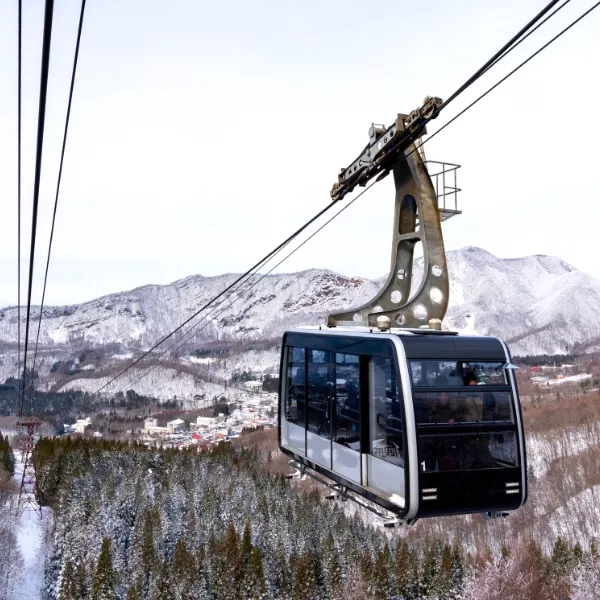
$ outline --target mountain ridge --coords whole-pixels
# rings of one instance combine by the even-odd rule
[[[600,337],[600,326],[594,317],[600,309],[600,280],[584,273],[557,257],[541,255],[502,259],[478,247],[469,246],[446,254],[451,286],[450,302],[445,324],[464,333],[495,335],[510,341],[513,354],[564,353],[585,346]],[[39,343],[46,345],[85,344],[94,346],[117,343],[127,348],[148,348],[184,321],[238,278],[238,274],[229,273],[215,276],[191,275],[168,284],[150,284],[100,297],[80,304],[45,307]],[[312,268],[297,272],[254,276],[255,285],[244,295],[237,294],[203,313],[193,342],[198,343],[217,339],[226,340],[277,338],[285,328],[320,323],[327,313],[360,305],[375,295],[385,277],[374,280],[358,276],[349,277],[326,269]],[[0,343],[16,343],[16,307],[0,307]],[[413,278],[413,293],[418,289],[422,274],[422,259],[416,261]],[[39,307],[32,306],[33,320],[39,315]]]

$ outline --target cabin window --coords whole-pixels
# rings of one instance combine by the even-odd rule
[[[410,370],[412,385],[416,387],[461,387],[475,385],[507,386],[505,363],[500,361],[427,360],[410,360]]]
[[[515,431],[459,433],[452,434],[447,431],[419,436],[419,457],[421,471],[427,472],[436,471],[449,471],[458,470],[462,471],[514,467],[518,466],[516,436]]]
[[[285,414],[287,421],[295,424],[304,428],[306,420],[305,376],[306,371],[305,366],[305,348],[289,347],[288,352],[287,375],[287,388]]]
[[[370,455],[403,466],[403,439],[402,406],[397,383],[393,361],[389,358],[372,357],[370,370],[371,378],[370,382],[371,394],[369,405],[370,439]]]
[[[332,353],[327,351],[307,349],[308,379],[308,431],[325,438],[331,439],[331,428],[330,405],[334,384],[334,367],[331,361]]]
[[[477,423],[498,423],[505,424],[514,422],[512,406],[512,394],[508,391],[465,391],[446,391],[442,390],[427,392],[413,390],[413,401],[416,423],[421,426],[434,425],[447,425]]]
[[[335,353],[335,397],[334,420],[334,441],[358,451],[360,447],[360,361],[359,355]]]

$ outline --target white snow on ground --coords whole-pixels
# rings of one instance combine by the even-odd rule
[[[43,584],[44,570],[44,560],[45,550],[43,546],[44,525],[52,518],[51,509],[43,509],[43,520],[33,510],[27,509],[22,512],[18,519],[16,534],[18,546],[24,560],[24,567],[21,579],[16,586],[17,593],[14,597],[30,600],[36,600],[40,598]],[[20,487],[23,469],[20,451],[15,451],[16,466],[14,478]]]
[[[600,485],[596,485],[583,491],[569,499],[565,505],[558,508],[548,518],[548,526],[557,534],[568,540],[578,539],[589,540],[600,537]],[[579,518],[574,518],[575,514]],[[581,536],[582,531],[585,535]]]
[[[210,357],[200,358],[193,356],[189,356],[187,360],[188,360],[193,363],[200,364],[205,364],[203,365],[214,363],[215,359]]]
[[[590,423],[589,425],[576,428],[566,428],[559,437],[553,432],[547,435],[541,434],[528,434],[527,439],[527,460],[529,472],[539,479],[545,475],[553,461],[565,456],[576,456],[600,444],[600,423]]]
[[[590,374],[579,374],[565,377],[561,379],[549,380],[548,379],[547,384],[551,386],[560,385],[567,383],[579,382],[588,379],[593,376]]]

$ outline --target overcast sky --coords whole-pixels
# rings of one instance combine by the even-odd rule
[[[397,112],[410,112],[429,94],[446,98],[544,5],[547,0],[431,0],[426,3],[389,1],[367,4],[353,0],[307,1],[90,0],[87,5],[47,295],[48,304],[79,302],[148,283],[165,283],[196,273],[208,275],[243,271],[329,202],[329,191],[340,170],[363,149],[371,121],[389,125]],[[592,275],[600,276],[597,234],[600,212],[600,180],[598,176],[600,17],[598,9],[426,146],[427,158],[461,163],[459,204],[465,213],[444,225],[447,250],[474,244],[502,257],[554,254]],[[388,269],[393,212],[393,181],[387,177],[281,267],[287,272],[319,266],[349,275],[380,276]],[[16,303],[16,4],[0,3],[0,187],[2,230],[0,237],[0,301]],[[78,0],[56,0],[52,45],[33,303],[39,303],[80,4]],[[23,295],[27,276],[43,14],[43,0],[24,2],[23,173]],[[429,128],[430,133],[593,3],[575,0],[449,107]]]

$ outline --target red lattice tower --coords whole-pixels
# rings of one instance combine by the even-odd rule
[[[22,439],[21,449],[22,453],[22,460],[24,464],[19,497],[17,507],[19,513],[27,509],[33,509],[42,519],[42,511],[37,499],[38,497],[38,490],[34,459],[35,429],[42,423],[31,417],[25,417],[16,424],[24,429],[24,435]]]

